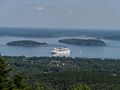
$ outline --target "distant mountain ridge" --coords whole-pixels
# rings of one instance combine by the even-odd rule
[[[25,37],[65,37],[70,36],[68,37],[75,36],[80,36],[78,37],[82,36],[89,37],[87,36],[98,38],[107,39],[120,40],[120,31],[114,31],[100,30],[102,31],[98,30],[92,30],[76,29],[69,29],[71,30],[65,29],[55,29],[49,28],[51,29],[47,28],[0,28],[0,36],[10,36]]]

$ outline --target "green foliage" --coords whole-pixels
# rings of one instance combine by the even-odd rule
[[[12,76],[11,78],[10,73],[11,69],[10,69],[8,64],[5,62],[7,61],[1,58],[0,59],[0,90],[32,90],[28,88],[27,87],[24,83],[23,77],[20,75],[15,75],[13,78],[15,79],[12,79]]]
[[[85,85],[85,89],[87,90],[91,90],[89,86],[87,85]]]
[[[74,90],[83,90],[84,88],[82,84],[78,84],[80,85],[74,85],[69,89]]]
[[[9,72],[12,70],[9,68],[8,69],[8,64],[6,63],[4,59],[0,58],[0,89],[3,90],[12,90],[13,89],[13,85],[12,81],[9,76]]]
[[[57,57],[31,57],[27,58],[23,56],[19,57],[5,57],[7,58],[9,63],[12,67],[13,69],[12,74],[17,75],[15,74],[19,72],[24,74],[23,75],[25,79],[32,88],[30,89],[34,90],[38,89],[39,90],[80,90],[120,90],[120,60],[111,59],[107,59],[89,58],[83,58]],[[18,84],[23,81],[21,78],[17,78]],[[37,80],[37,84],[36,82]]]
[[[75,84],[77,85],[71,85],[73,86],[69,89],[72,90],[91,90],[89,86],[88,85],[78,84],[79,85]]]
[[[14,82],[14,89],[17,90],[31,90],[29,88],[25,83],[24,79],[22,75],[18,74],[19,75],[15,75],[13,80]]]
[[[43,87],[42,87],[40,82],[36,82],[35,87],[35,89],[33,90],[44,90]]]

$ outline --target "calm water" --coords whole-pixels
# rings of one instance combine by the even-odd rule
[[[67,37],[55,38],[32,38],[16,37],[0,37],[0,52],[2,55],[17,56],[25,55],[26,56],[52,56],[50,52],[50,50],[56,47],[67,47],[71,49],[71,53],[70,56],[73,57],[85,57],[94,58],[92,57],[99,58],[120,58],[120,41],[106,40],[103,41],[108,45],[104,46],[83,46],[71,45],[58,43],[59,38],[60,39],[63,39]],[[14,41],[15,40],[33,40],[41,42],[47,42],[49,45],[41,47],[18,47],[6,46],[6,43],[10,41]],[[68,36],[67,38],[69,38]],[[77,38],[79,38],[78,36]]]

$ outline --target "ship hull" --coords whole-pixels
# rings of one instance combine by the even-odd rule
[[[51,51],[52,54],[69,54],[70,53],[70,49],[69,51]]]

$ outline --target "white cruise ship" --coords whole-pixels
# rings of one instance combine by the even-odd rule
[[[70,54],[70,49],[68,48],[55,48],[49,52],[53,53],[51,54],[55,54],[62,55],[60,54],[65,55],[63,54],[67,55],[65,54]]]

